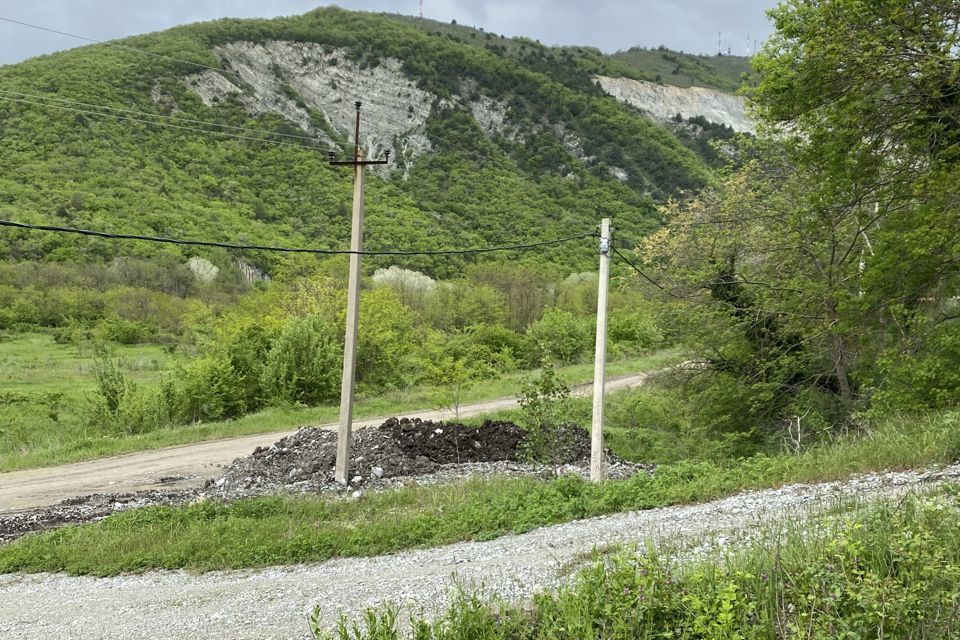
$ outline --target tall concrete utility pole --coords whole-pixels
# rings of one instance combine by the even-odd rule
[[[336,153],[329,151],[329,163],[334,166],[352,166],[355,170],[350,251],[346,323],[342,381],[335,478],[338,483],[344,485],[348,484],[355,376],[356,348],[359,308],[360,253],[362,249],[362,241],[364,206],[364,170],[367,165],[388,164],[390,152],[385,151],[383,160],[363,160],[362,155],[360,132],[360,112],[363,102],[355,101],[356,119],[354,160],[350,161],[335,161]]]
[[[591,462],[590,479],[595,482],[603,480],[605,475],[604,462],[603,429],[605,377],[607,314],[607,307],[610,253],[610,218],[604,218],[601,222],[599,279],[598,290],[597,316],[592,424],[591,431]]]

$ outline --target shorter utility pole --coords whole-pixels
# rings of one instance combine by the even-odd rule
[[[607,309],[610,251],[610,218],[605,218],[601,220],[600,251],[595,358],[592,423],[591,432],[591,456],[590,479],[595,482],[603,480],[605,475],[604,462],[603,428],[604,406],[607,315]]]
[[[348,484],[355,376],[356,348],[359,311],[359,288],[364,206],[364,170],[367,165],[388,164],[390,152],[385,150],[383,160],[363,160],[360,137],[360,112],[363,102],[355,101],[356,113],[355,146],[354,159],[346,161],[335,161],[335,151],[328,152],[330,164],[334,166],[352,166],[355,170],[348,283],[347,308],[345,327],[345,340],[335,472],[335,480],[342,485]]]

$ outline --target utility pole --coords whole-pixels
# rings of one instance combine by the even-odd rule
[[[329,151],[329,161],[332,166],[353,166],[355,171],[352,217],[347,306],[342,383],[335,472],[335,480],[344,486],[348,483],[354,390],[355,383],[356,344],[359,313],[359,287],[364,207],[364,170],[367,165],[388,164],[390,152],[385,150],[383,160],[363,160],[360,133],[360,112],[363,102],[355,101],[356,113],[355,146],[354,159],[346,161],[335,161],[336,153]]]
[[[591,439],[591,462],[590,479],[595,482],[603,480],[605,475],[604,464],[603,427],[605,379],[607,309],[610,251],[610,218],[604,218],[601,222],[599,275],[595,353],[595,361]]]

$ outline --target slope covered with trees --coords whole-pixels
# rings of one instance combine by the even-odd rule
[[[42,57],[0,69],[0,139],[6,151],[0,157],[0,212],[5,218],[118,231],[308,245],[324,249],[345,245],[351,177],[326,165],[326,143],[303,142],[307,148],[268,142],[301,140],[254,133],[265,142],[202,133],[194,120],[291,135],[311,135],[276,113],[253,114],[236,100],[207,106],[183,81],[199,71],[195,65],[131,51],[127,46],[217,68],[226,64],[216,48],[238,42],[260,44],[276,41],[319,44],[327,51],[343,52],[360,76],[391,58],[400,61],[404,75],[435,98],[424,130],[433,150],[405,170],[370,180],[368,202],[368,247],[418,249],[521,242],[555,237],[573,229],[590,229],[602,215],[615,215],[624,244],[633,242],[654,225],[654,200],[704,186],[710,177],[702,161],[662,127],[645,120],[600,91],[592,82],[589,56],[519,40],[508,46],[477,30],[458,38],[434,23],[329,8],[296,17],[271,20],[221,20],[128,39],[115,46],[96,45]],[[122,253],[114,243],[7,231],[0,240],[0,255],[8,259],[103,261]],[[512,136],[486,133],[464,106],[464,94],[502,104]],[[464,261],[423,258],[406,263],[438,276],[461,271]],[[582,266],[590,252],[559,248],[540,257],[541,261]],[[253,255],[247,259],[271,274],[282,270],[284,261],[270,255]],[[122,252],[144,257],[182,252],[145,245],[127,245]],[[317,122],[341,144],[348,141],[325,122]],[[388,149],[402,140],[379,140]],[[342,95],[346,102],[364,96]]]
[[[664,84],[681,87],[699,86],[734,93],[739,90],[745,79],[756,80],[749,57],[730,55],[698,55],[673,51],[661,46],[656,48],[635,47],[613,54],[610,58],[615,63],[629,67],[637,79],[660,82]]]
[[[674,321],[706,366],[685,387],[693,422],[724,438],[731,451],[746,452],[774,439],[798,448],[849,429],[866,430],[879,415],[956,408],[960,394],[960,297],[960,199],[958,167],[960,10],[955,3],[877,3],[857,0],[814,3],[792,0],[771,11],[778,31],[755,60],[761,79],[751,96],[765,136],[747,152],[751,159],[717,186],[684,203],[667,207],[667,226],[644,241],[640,252],[651,274],[660,277]]]

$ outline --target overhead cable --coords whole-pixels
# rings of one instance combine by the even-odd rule
[[[628,265],[634,269],[642,278],[651,284],[675,298],[681,299],[684,297],[675,293],[651,278],[624,255],[615,247],[612,247],[615,254]]]
[[[106,110],[115,112],[168,120],[170,121],[214,127],[218,127],[248,133],[256,133],[311,142],[316,142],[316,138],[311,136],[274,132],[266,130],[247,127],[243,127],[194,119],[109,106],[96,104],[39,94],[24,93],[0,89],[0,97],[9,96],[59,103],[81,107]]]
[[[561,244],[584,238],[597,236],[595,231],[540,242],[479,248],[412,251],[382,250],[358,251],[230,243],[226,242],[198,240],[108,232],[78,228],[26,223],[0,219],[0,227],[6,227],[37,231],[41,231],[89,236],[108,239],[130,240],[181,245],[213,247],[240,250],[253,250],[273,252],[298,253],[326,255],[410,256],[457,255],[526,250],[547,246]]]
[[[182,59],[167,55],[113,42],[103,41],[58,30],[47,27],[0,16],[0,21],[27,27],[72,38],[119,49],[135,52],[150,56],[169,60],[213,71],[219,73],[227,73],[239,78],[239,75],[235,72],[192,61]]]

